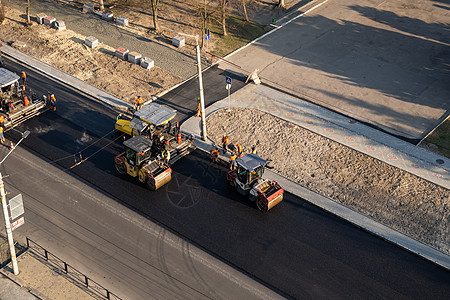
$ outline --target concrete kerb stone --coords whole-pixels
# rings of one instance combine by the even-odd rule
[[[97,88],[79,79],[72,76],[30,56],[4,44],[1,49],[3,53],[47,75],[48,76],[66,84],[88,95],[97,99],[102,103],[111,107],[123,110],[127,110],[131,105],[111,94]]]
[[[343,219],[360,228],[370,233],[421,257],[438,265],[450,271],[450,256],[443,253],[431,247],[409,237],[364,215],[342,205],[328,198],[318,194],[284,177],[267,169],[266,173],[268,179],[274,180],[281,184],[285,190],[338,217]],[[208,153],[215,147],[221,148],[214,144],[209,138],[206,142],[201,139],[201,119],[194,116],[182,123],[181,129],[183,133],[192,135],[194,139],[194,145],[201,150]],[[208,116],[217,111],[228,107],[228,101],[223,100],[210,105],[204,113]],[[220,160],[227,162],[230,157],[226,155],[219,155]],[[237,107],[235,104],[231,107]]]

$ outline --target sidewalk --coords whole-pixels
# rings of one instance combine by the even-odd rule
[[[230,107],[246,107],[260,110],[289,121],[351,148],[385,162],[448,189],[450,188],[450,179],[449,174],[450,160],[359,123],[351,119],[327,110],[265,86],[250,84],[231,95]],[[450,256],[404,235],[332,200],[315,193],[279,175],[268,170],[266,173],[268,178],[275,180],[281,184],[285,190],[300,197],[333,214],[342,218],[363,229],[441,266],[450,270]],[[184,133],[192,135],[195,139],[195,145],[205,151],[210,151],[213,147],[211,141],[203,142],[201,136],[201,124],[199,118],[194,116],[183,123],[181,128]],[[206,116],[229,106],[228,98],[213,104],[206,109]],[[228,160],[225,156],[221,158]]]
[[[71,299],[75,300],[82,299],[101,299],[90,291],[79,281],[75,281],[70,275],[66,275],[62,269],[47,261],[32,251],[29,250],[18,256],[19,275],[15,276],[12,269],[11,263],[0,270],[0,298],[5,300],[30,299],[40,299],[44,300],[49,299]]]

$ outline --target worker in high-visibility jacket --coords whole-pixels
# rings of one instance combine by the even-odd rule
[[[3,144],[5,142],[4,131],[4,127],[0,127],[0,142]]]
[[[219,153],[219,149],[215,148],[213,149],[212,149],[210,153],[211,153],[212,160],[215,162],[218,162]]]
[[[50,101],[50,110],[56,111],[56,99],[54,93],[50,94],[50,92],[48,92],[48,97]]]
[[[196,115],[197,117],[201,117],[201,105],[200,98],[198,98],[197,112]]]
[[[252,145],[251,152],[252,154],[256,154],[257,153],[255,144],[253,147]]]
[[[161,155],[164,161],[164,162],[168,164],[168,163],[170,159],[170,151],[166,149],[165,149],[162,151],[162,155]]]
[[[229,139],[227,135],[223,135],[222,142],[223,149],[223,153],[224,155],[227,151],[227,146],[229,143]]]
[[[143,97],[137,96],[136,103],[135,102],[136,110],[139,110],[142,106],[144,102],[145,101],[141,98]]]
[[[26,80],[27,76],[25,72],[22,71],[21,76],[23,86],[25,86],[26,82]]]
[[[238,143],[237,145],[236,143],[237,153],[239,158],[242,157],[243,149],[243,147]]]
[[[236,154],[232,153],[230,157],[230,167],[229,165],[230,170],[235,170],[237,166],[236,159],[237,158]]]

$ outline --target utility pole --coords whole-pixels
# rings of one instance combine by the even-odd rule
[[[19,273],[16,254],[14,244],[9,214],[6,200],[6,196],[3,179],[1,172],[0,173],[0,192],[5,222],[5,224],[10,251],[11,260],[12,262],[14,275],[19,275]],[[27,130],[22,134],[22,138],[19,141],[8,153],[0,162],[0,166],[6,159],[14,150],[20,143],[24,139],[31,133]]]
[[[191,35],[173,31],[174,32],[180,35],[191,37],[195,38],[196,42],[197,65],[197,66],[199,82],[200,98],[201,111],[202,133],[202,137],[203,141],[207,141],[206,120],[205,116],[205,112],[204,95],[202,78],[201,63],[201,59],[200,48],[198,39],[198,35]]]
[[[4,214],[5,224],[7,235],[10,251],[11,260],[12,262],[14,275],[18,275],[19,273],[16,255],[13,238],[9,215],[7,205],[3,179],[1,172],[0,173],[0,191],[3,210]]]

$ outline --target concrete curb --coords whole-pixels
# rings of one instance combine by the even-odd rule
[[[2,274],[14,283],[21,288],[22,288],[27,291],[32,295],[38,299],[43,300],[49,300],[51,299],[47,297],[38,291],[34,289],[29,289],[27,288],[27,284],[21,279],[14,275],[13,273],[9,272],[2,268],[1,270],[0,268],[0,273]]]
[[[267,170],[266,172],[267,178],[279,182],[285,190],[338,217],[343,219],[360,228],[370,233],[421,257],[450,271],[450,256],[403,234],[398,231],[380,223],[362,214],[344,206],[328,198],[314,192],[274,172]],[[214,146],[211,140],[204,142],[201,138],[200,132],[201,130],[201,120],[194,116],[184,122],[181,128],[185,134],[191,134],[194,138],[194,145],[201,150],[209,153]],[[227,107],[228,100],[221,100],[209,106],[206,112],[206,116]],[[227,162],[229,158],[220,154],[219,158]]]

